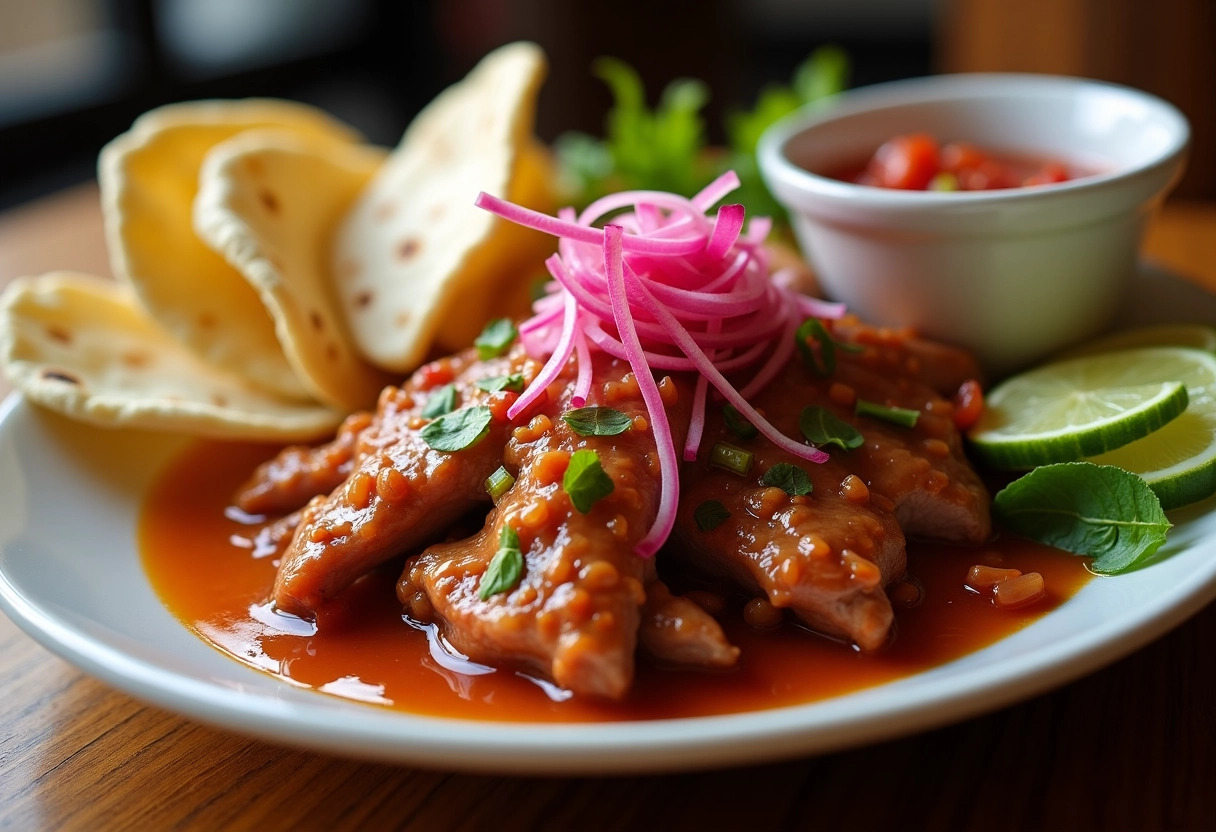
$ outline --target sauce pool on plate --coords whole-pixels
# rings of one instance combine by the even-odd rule
[[[909,571],[921,591],[914,606],[897,605],[896,638],[877,655],[867,655],[788,623],[773,630],[757,631],[745,624],[738,605],[729,608],[722,621],[728,637],[743,650],[738,667],[726,672],[676,671],[639,661],[636,683],[624,702],[608,703],[567,696],[542,681],[506,670],[494,670],[447,655],[431,633],[404,620],[393,588],[403,566],[399,560],[357,582],[322,612],[316,625],[276,614],[267,603],[277,567],[273,558],[258,557],[254,538],[260,526],[230,508],[231,495],[252,468],[275,452],[269,447],[199,442],[191,446],[164,471],[144,501],[139,531],[142,560],[155,591],[178,619],[205,641],[239,661],[282,678],[287,683],[353,700],[419,714],[482,720],[561,722],[662,719],[735,713],[813,702],[908,676],[976,651],[1027,625],[1071,597],[1089,579],[1088,560],[1022,540],[1003,539],[982,547],[909,544]],[[1001,610],[963,585],[970,567],[978,563],[1038,572],[1046,579],[1047,597],[1024,610]]]

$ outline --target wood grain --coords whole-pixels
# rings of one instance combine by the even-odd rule
[[[1096,674],[1021,704],[946,728],[846,752],[739,769],[633,778],[528,778],[444,773],[345,759],[280,747],[219,731],[150,707],[92,680],[44,650],[0,616],[0,830],[198,829],[609,830],[823,829],[1076,830],[1216,829],[1216,707],[1216,607],[1210,606],[1166,637]],[[0,281],[62,265],[105,271],[95,190],[85,187],[0,218]],[[1171,205],[1153,227],[1146,248],[1157,259],[1216,291],[1216,204]]]

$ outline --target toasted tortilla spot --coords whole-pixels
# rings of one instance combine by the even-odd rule
[[[272,191],[265,190],[261,190],[258,195],[259,200],[268,212],[272,214],[277,214],[280,209],[279,201]]]
[[[412,317],[409,310],[402,310],[395,316],[394,323],[400,327],[406,327],[410,322]]]
[[[121,362],[127,366],[136,369],[148,367],[152,362],[152,358],[149,354],[142,352],[126,352],[120,356]]]
[[[373,217],[374,221],[379,222],[384,222],[391,218],[397,211],[397,204],[393,201],[385,201],[376,208]]]
[[[211,401],[218,407],[228,407],[228,401],[226,397],[219,394],[213,394],[211,397]]]
[[[398,248],[397,254],[400,259],[405,260],[413,258],[418,252],[420,248],[420,244],[416,238],[409,238],[401,242]]]
[[[309,312],[309,320],[313,328],[319,332],[324,330],[324,320],[322,317],[320,312],[314,309]]]
[[[340,357],[340,351],[337,345],[331,342],[326,345],[326,356],[332,361],[336,362]]]
[[[207,330],[212,330],[217,326],[218,322],[216,315],[208,311],[204,311],[197,316],[197,323],[200,329]]]
[[[358,260],[352,259],[344,259],[338,265],[335,271],[338,277],[345,280],[352,280],[358,277],[361,271],[361,264]]]
[[[373,294],[369,291],[364,291],[357,294],[353,300],[357,308],[366,308],[373,300]]]
[[[71,344],[72,340],[71,333],[58,326],[51,325],[46,328],[46,332],[49,337],[59,343],[66,345]]]

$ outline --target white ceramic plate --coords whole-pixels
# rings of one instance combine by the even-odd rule
[[[287,744],[439,768],[571,774],[675,770],[744,763],[833,750],[926,729],[1008,704],[1085,674],[1128,653],[1176,625],[1216,597],[1216,499],[1170,514],[1175,527],[1157,562],[1130,575],[1093,580],[1070,601],[1021,632],[959,660],[889,684],[813,704],[729,716],[631,723],[564,725],[470,722],[407,715],[299,689],[229,659],[188,632],[157,599],[142,571],[135,543],[136,515],[144,488],[181,445],[181,440],[146,434],[100,431],[67,422],[11,396],[0,409],[0,607],[29,634],[63,658],[131,695],[201,721]],[[1159,272],[1146,272],[1129,307],[1140,320],[1161,320],[1180,309],[1202,312],[1197,319],[1216,321],[1212,298]]]

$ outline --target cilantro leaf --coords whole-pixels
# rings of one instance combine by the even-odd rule
[[[864,437],[854,426],[840,419],[823,407],[809,406],[804,408],[800,415],[799,426],[805,438],[813,444],[820,447],[833,444],[844,450],[856,448],[864,444]]]
[[[764,473],[760,480],[761,485],[780,488],[791,496],[801,496],[811,494],[813,486],[809,477],[805,470],[793,464],[781,462],[775,464]]]
[[[489,322],[483,330],[474,341],[480,359],[485,360],[499,356],[505,353],[519,334],[513,322],[508,318],[499,318]]]
[[[462,408],[442,416],[427,424],[420,432],[421,437],[432,449],[448,452],[463,450],[477,443],[487,435],[493,417],[489,408],[484,406]]]
[[[522,576],[525,565],[521,550],[521,544],[518,534],[509,526],[504,526],[500,534],[499,546],[481,578],[478,594],[481,600],[486,600],[493,595],[509,591],[518,584]]]
[[[1155,494],[1143,479],[1120,468],[1084,462],[1070,462],[1039,467],[1018,479],[997,494],[993,505],[995,518],[1005,528],[1022,536],[1081,555],[1093,556],[1093,570],[1110,574],[1124,572],[1142,563],[1162,545],[1171,526]]]
[[[421,412],[422,418],[433,419],[448,414],[455,409],[457,393],[454,384],[447,384],[433,391],[428,398]]]
[[[525,386],[522,374],[507,375],[484,378],[476,382],[476,386],[483,391],[492,392],[497,392],[505,390],[518,393],[523,392]]]
[[[724,421],[729,429],[741,439],[752,439],[759,435],[758,429],[739,412],[733,405],[725,404],[723,408]]]
[[[561,417],[573,431],[582,436],[611,436],[623,433],[631,428],[633,421],[627,414],[609,407],[595,406],[588,406],[568,411]]]
[[[597,453],[593,450],[583,449],[573,453],[563,479],[562,485],[577,510],[584,514],[588,513],[596,502],[614,492],[614,482],[603,469]]]
[[[698,505],[694,511],[694,521],[701,532],[712,531],[732,516],[721,501],[709,500]]]

